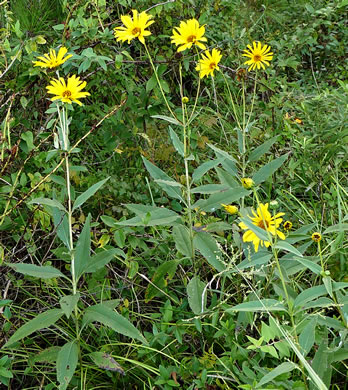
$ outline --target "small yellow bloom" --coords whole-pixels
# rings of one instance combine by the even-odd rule
[[[238,213],[238,207],[233,205],[230,205],[220,204],[224,207],[225,211],[232,215]]]
[[[62,102],[71,104],[73,102],[78,103],[76,104],[83,105],[78,99],[83,98],[91,94],[87,92],[82,92],[82,89],[86,86],[86,82],[80,80],[80,78],[74,75],[71,77],[69,77],[67,83],[63,78],[55,79],[51,80],[51,85],[47,86],[48,93],[54,95],[51,99],[53,101],[57,100],[61,100]]]
[[[207,49],[203,55],[202,53],[202,58],[200,59],[198,64],[195,69],[200,72],[200,78],[204,78],[206,76],[210,76],[208,75],[214,76],[214,70],[220,71],[219,70],[221,69],[217,66],[222,57],[219,50],[215,49],[213,49],[211,55]]]
[[[152,16],[147,14],[145,11],[138,14],[138,10],[132,10],[133,14],[133,19],[127,15],[122,15],[121,19],[123,23],[126,27],[118,27],[114,28],[114,35],[117,41],[128,41],[129,44],[132,39],[138,38],[141,43],[145,44],[145,40],[144,37],[151,35],[151,32],[145,29],[155,22],[150,20]]]
[[[291,230],[293,225],[292,224],[290,221],[285,221],[283,225],[284,230],[288,231]]]
[[[43,68],[49,68],[51,69],[56,67],[62,64],[72,57],[72,55],[71,54],[67,55],[66,54],[68,50],[64,46],[59,49],[57,56],[54,49],[50,49],[50,53],[46,53],[43,57],[41,56],[36,59],[41,60],[39,61],[33,61],[34,67],[39,66]]]
[[[173,34],[171,37],[172,41],[170,42],[180,47],[176,51],[180,52],[191,48],[193,44],[200,48],[200,49],[205,50],[206,48],[202,42],[206,42],[207,38],[203,37],[205,30],[205,26],[199,26],[199,22],[195,19],[189,19],[191,20],[181,22],[179,27],[175,27],[173,30]]]
[[[304,123],[303,122],[301,119],[297,118],[296,119],[295,117],[294,122],[300,125]]]
[[[182,98],[182,103],[185,104],[187,104],[189,102],[189,98],[185,96]]]
[[[253,187],[254,183],[252,179],[250,178],[242,178],[241,180],[242,184],[245,189],[249,189]]]
[[[270,51],[270,46],[264,45],[263,48],[261,42],[258,42],[254,41],[253,44],[253,48],[249,45],[247,45],[249,51],[247,50],[243,50],[244,54],[241,55],[243,56],[251,58],[245,62],[243,63],[249,65],[250,65],[248,69],[249,71],[257,68],[258,69],[262,68],[265,69],[265,63],[268,67],[270,65],[269,61],[273,59],[273,53],[268,51]]]
[[[280,239],[285,240],[285,234],[277,229],[280,225],[283,219],[279,218],[285,214],[283,213],[279,213],[272,217],[272,216],[268,210],[268,203],[264,204],[260,203],[257,209],[257,214],[253,209],[252,211],[253,217],[248,216],[251,220],[254,225],[259,227],[270,232],[273,236],[277,235]],[[247,231],[243,234],[243,242],[252,242],[254,246],[256,252],[258,252],[259,245],[268,247],[272,244],[268,241],[263,241],[251,230],[247,230],[248,229],[247,225],[243,222],[239,223],[239,225],[242,229]]]
[[[320,233],[318,232],[314,232],[311,237],[313,241],[317,242],[321,241],[322,237]]]

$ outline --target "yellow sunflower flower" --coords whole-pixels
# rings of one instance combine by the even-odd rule
[[[191,20],[181,22],[179,27],[175,27],[173,30],[173,34],[171,37],[172,41],[170,42],[178,46],[177,53],[191,48],[193,44],[200,48],[200,49],[204,50],[206,49],[205,45],[200,42],[206,42],[207,38],[203,37],[205,30],[204,26],[199,27],[199,22],[195,19],[189,19]]]
[[[117,41],[128,41],[129,44],[132,39],[138,38],[141,43],[145,45],[145,41],[144,37],[151,35],[151,32],[145,29],[155,22],[150,20],[152,16],[147,14],[145,11],[138,14],[138,10],[132,10],[133,14],[133,19],[127,15],[122,15],[121,19],[125,27],[118,27],[114,28],[114,35]]]
[[[238,213],[238,207],[233,205],[231,205],[221,204],[222,207],[223,205],[224,210],[230,214],[234,215],[234,214]]]
[[[87,92],[82,92],[82,89],[86,86],[86,82],[80,80],[80,78],[74,75],[68,78],[67,83],[63,78],[55,79],[51,80],[51,85],[47,86],[48,93],[54,95],[51,99],[53,101],[57,100],[61,100],[62,102],[71,104],[73,102],[78,103],[76,104],[82,105],[79,99],[91,95]]]
[[[249,71],[257,68],[258,69],[262,68],[265,69],[265,65],[269,66],[270,65],[269,61],[273,59],[273,53],[268,51],[270,51],[270,46],[264,45],[262,48],[261,42],[255,42],[254,40],[252,48],[249,44],[247,46],[249,50],[243,50],[244,52],[243,56],[251,58],[245,62],[243,63],[249,65],[250,65],[248,69]]]
[[[311,237],[314,242],[320,242],[322,238],[321,234],[318,232],[314,232]]]
[[[202,53],[202,57],[199,61],[199,64],[197,65],[195,69],[200,72],[200,78],[202,78],[209,75],[214,76],[214,70],[220,71],[219,70],[218,63],[219,63],[222,57],[219,50],[215,49],[213,49],[211,55],[207,49],[203,55]]]
[[[51,69],[56,67],[62,64],[72,57],[72,54],[66,55],[68,49],[64,47],[61,47],[58,52],[58,55],[54,49],[50,49],[50,53],[47,53],[37,58],[40,61],[33,61],[34,67],[39,66],[43,68],[49,68]]]
[[[254,181],[250,178],[243,178],[241,179],[242,185],[245,189],[249,189],[253,187],[254,183]]]
[[[259,227],[270,232],[273,236],[278,235],[279,238],[283,240],[285,239],[284,233],[276,229],[280,226],[283,219],[279,218],[286,213],[279,213],[272,217],[272,216],[268,210],[269,203],[264,204],[260,203],[257,209],[257,214],[253,209],[252,211],[253,217],[248,216],[251,220],[254,225]],[[243,234],[243,242],[252,242],[254,246],[256,252],[258,252],[259,245],[268,247],[272,244],[268,241],[263,241],[251,230],[246,230],[250,228],[242,221],[239,225],[242,229],[247,231]]]

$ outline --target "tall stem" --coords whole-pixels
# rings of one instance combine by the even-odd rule
[[[157,71],[155,67],[151,56],[148,50],[146,43],[144,41],[144,46],[148,57],[149,59],[155,75],[156,79],[162,95],[168,109],[174,119],[178,120],[175,114],[170,107],[167,99],[165,95],[161,84],[158,76]]]

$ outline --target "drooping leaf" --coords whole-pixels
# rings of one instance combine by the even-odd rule
[[[291,244],[284,240],[278,240],[278,241],[274,246],[275,248],[287,251],[292,253],[300,257],[303,257],[302,253],[297,250],[299,249],[297,249],[291,245]]]
[[[69,229],[68,217],[67,217],[66,213],[56,208],[53,208],[52,211],[55,228],[58,236],[61,240],[68,250],[71,250],[70,246]]]
[[[57,322],[61,318],[64,313],[61,309],[50,309],[45,312],[38,315],[34,318],[26,323],[17,330],[10,338],[4,346],[4,348],[9,346],[14,343],[28,336],[38,330],[45,328],[47,328]]]
[[[173,225],[180,217],[178,214],[171,210],[165,208],[152,206],[138,205],[126,205],[126,207],[135,212],[137,216],[125,221],[117,222],[117,225],[126,226],[148,226],[169,225]]]
[[[79,206],[80,207],[91,197],[109,180],[109,176],[108,178],[102,180],[93,185],[80,195],[77,197],[73,205],[72,212],[76,210]]]
[[[205,162],[195,169],[192,175],[192,178],[193,182],[196,182],[200,180],[204,175],[206,173],[211,169],[216,167],[217,166],[223,161],[225,160],[225,158],[221,158],[219,159],[213,160]]]
[[[142,156],[143,161],[146,168],[149,173],[154,180],[159,180],[170,181],[175,182],[175,181],[159,168],[157,167]],[[162,183],[158,183],[161,187],[167,194],[173,198],[180,200],[183,202],[185,201],[183,200],[180,188],[167,185],[167,184]]]
[[[77,366],[78,358],[78,348],[76,342],[67,342],[61,349],[58,354],[56,365],[57,373],[57,379],[59,383],[59,390],[66,390],[75,372]]]
[[[110,354],[103,352],[93,352],[88,355],[92,360],[99,368],[104,369],[108,371],[114,371],[119,373],[123,375],[125,375],[125,371],[123,369]]]
[[[83,321],[88,323],[93,322],[98,322],[104,325],[109,327],[118,333],[123,335],[140,341],[143,343],[147,344],[147,341],[137,328],[127,319],[118,313],[103,304],[96,304],[98,305],[91,306],[86,309]]]
[[[43,198],[36,198],[29,201],[28,204],[40,204],[48,206],[53,208],[57,208],[62,211],[66,213],[67,211],[63,205],[58,201],[53,199]]]
[[[48,279],[60,277],[66,278],[66,277],[62,272],[55,268],[51,266],[39,266],[31,264],[20,263],[14,264],[7,263],[6,265],[11,268],[15,271],[22,274],[43,279]]]
[[[212,267],[213,267],[219,272],[223,272],[226,268],[223,259],[221,251],[216,241],[209,233],[200,232],[195,234],[194,241],[194,247],[199,251]]]
[[[180,127],[181,123],[179,121],[174,118],[162,115],[152,115],[151,117],[153,118],[160,119],[164,120],[170,123],[175,125],[179,125]]]
[[[316,317],[313,317],[305,327],[301,333],[299,337],[299,343],[301,347],[301,351],[304,356],[306,356],[310,351],[314,344],[315,338],[315,330],[317,322],[317,321]]]
[[[205,311],[207,295],[206,297],[206,291],[204,292],[205,287],[205,283],[200,280],[199,276],[194,276],[190,281],[187,286],[187,292],[189,305],[194,314],[200,314],[204,312]]]

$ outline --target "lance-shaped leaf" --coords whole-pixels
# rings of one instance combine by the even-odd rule
[[[15,271],[22,274],[43,279],[48,279],[60,277],[66,278],[66,277],[62,272],[55,268],[51,266],[39,266],[31,264],[19,263],[17,264],[6,264],[7,266],[11,268]]]
[[[280,168],[288,157],[288,154],[286,154],[274,160],[273,160],[262,167],[260,169],[258,172],[256,172],[252,178],[255,184],[256,185],[261,183],[264,181],[273,174],[276,170]]]
[[[260,312],[275,311],[286,311],[286,309],[284,305],[278,301],[274,299],[261,299],[261,300],[245,302],[234,306],[226,310],[226,312],[240,311],[257,312],[262,311]]]
[[[173,145],[178,153],[183,157],[185,157],[184,152],[184,145],[180,140],[176,133],[172,128],[170,125],[169,128],[170,137],[172,141]]]
[[[59,302],[62,309],[65,315],[69,318],[76,305],[80,298],[80,294],[77,292],[78,293],[74,295],[70,295],[64,296],[62,297]]]
[[[80,235],[77,243],[75,252],[74,257],[75,275],[77,280],[84,273],[89,261],[90,254],[91,248],[90,225],[91,215],[89,214],[85,222],[85,224]]]
[[[248,191],[242,187],[238,187],[222,191],[220,191],[213,194],[206,200],[202,199],[198,200],[192,207],[193,208],[199,207],[202,211],[206,211],[211,212],[217,209],[221,208],[221,203],[229,204],[237,201],[244,196],[248,195],[251,191]]]
[[[191,258],[192,256],[192,244],[190,238],[190,233],[189,229],[185,226],[181,225],[178,225],[173,227],[173,235],[175,243],[176,249],[185,256]]]
[[[78,348],[76,342],[67,342],[61,349],[58,354],[56,365],[57,373],[57,379],[59,383],[59,390],[66,390],[75,372],[77,366],[78,358]]]
[[[109,177],[105,179],[104,179],[93,185],[87,190],[83,193],[77,197],[74,203],[72,210],[72,212],[81,206],[103,186],[109,178]]]
[[[205,288],[205,283],[201,281],[199,277],[198,276],[194,276],[190,281],[187,286],[187,292],[189,305],[194,314],[200,314],[204,312],[206,305],[206,300],[207,300]]]
[[[58,201],[53,199],[43,198],[36,198],[29,201],[28,204],[40,204],[48,206],[53,208],[57,208],[62,211],[67,212],[64,206]]]
[[[147,344],[147,341],[137,328],[127,319],[118,313],[114,311],[106,306],[102,304],[97,304],[86,309],[84,317],[83,322],[99,322],[106,326],[110,327],[112,329],[116,332],[128,337],[139,340],[143,343]]]
[[[125,375],[125,373],[123,369],[110,354],[103,352],[93,352],[88,355],[99,368],[104,369],[108,371],[114,371],[119,373],[123,375]]]
[[[8,341],[4,346],[4,348],[9,346],[14,343],[28,336],[38,330],[42,329],[47,328],[57,322],[61,318],[64,313],[61,309],[51,309],[47,311],[38,315],[33,319],[29,321],[18,329],[11,337]]]
[[[220,249],[216,241],[210,234],[200,232],[195,234],[194,241],[194,245],[195,249],[199,250],[200,252],[208,262],[212,266],[219,272],[222,272],[226,267],[222,259],[222,254]]]
[[[267,153],[274,143],[278,140],[279,136],[275,136],[265,142],[261,145],[254,149],[250,154],[248,161],[251,162],[257,161],[263,154]]]

